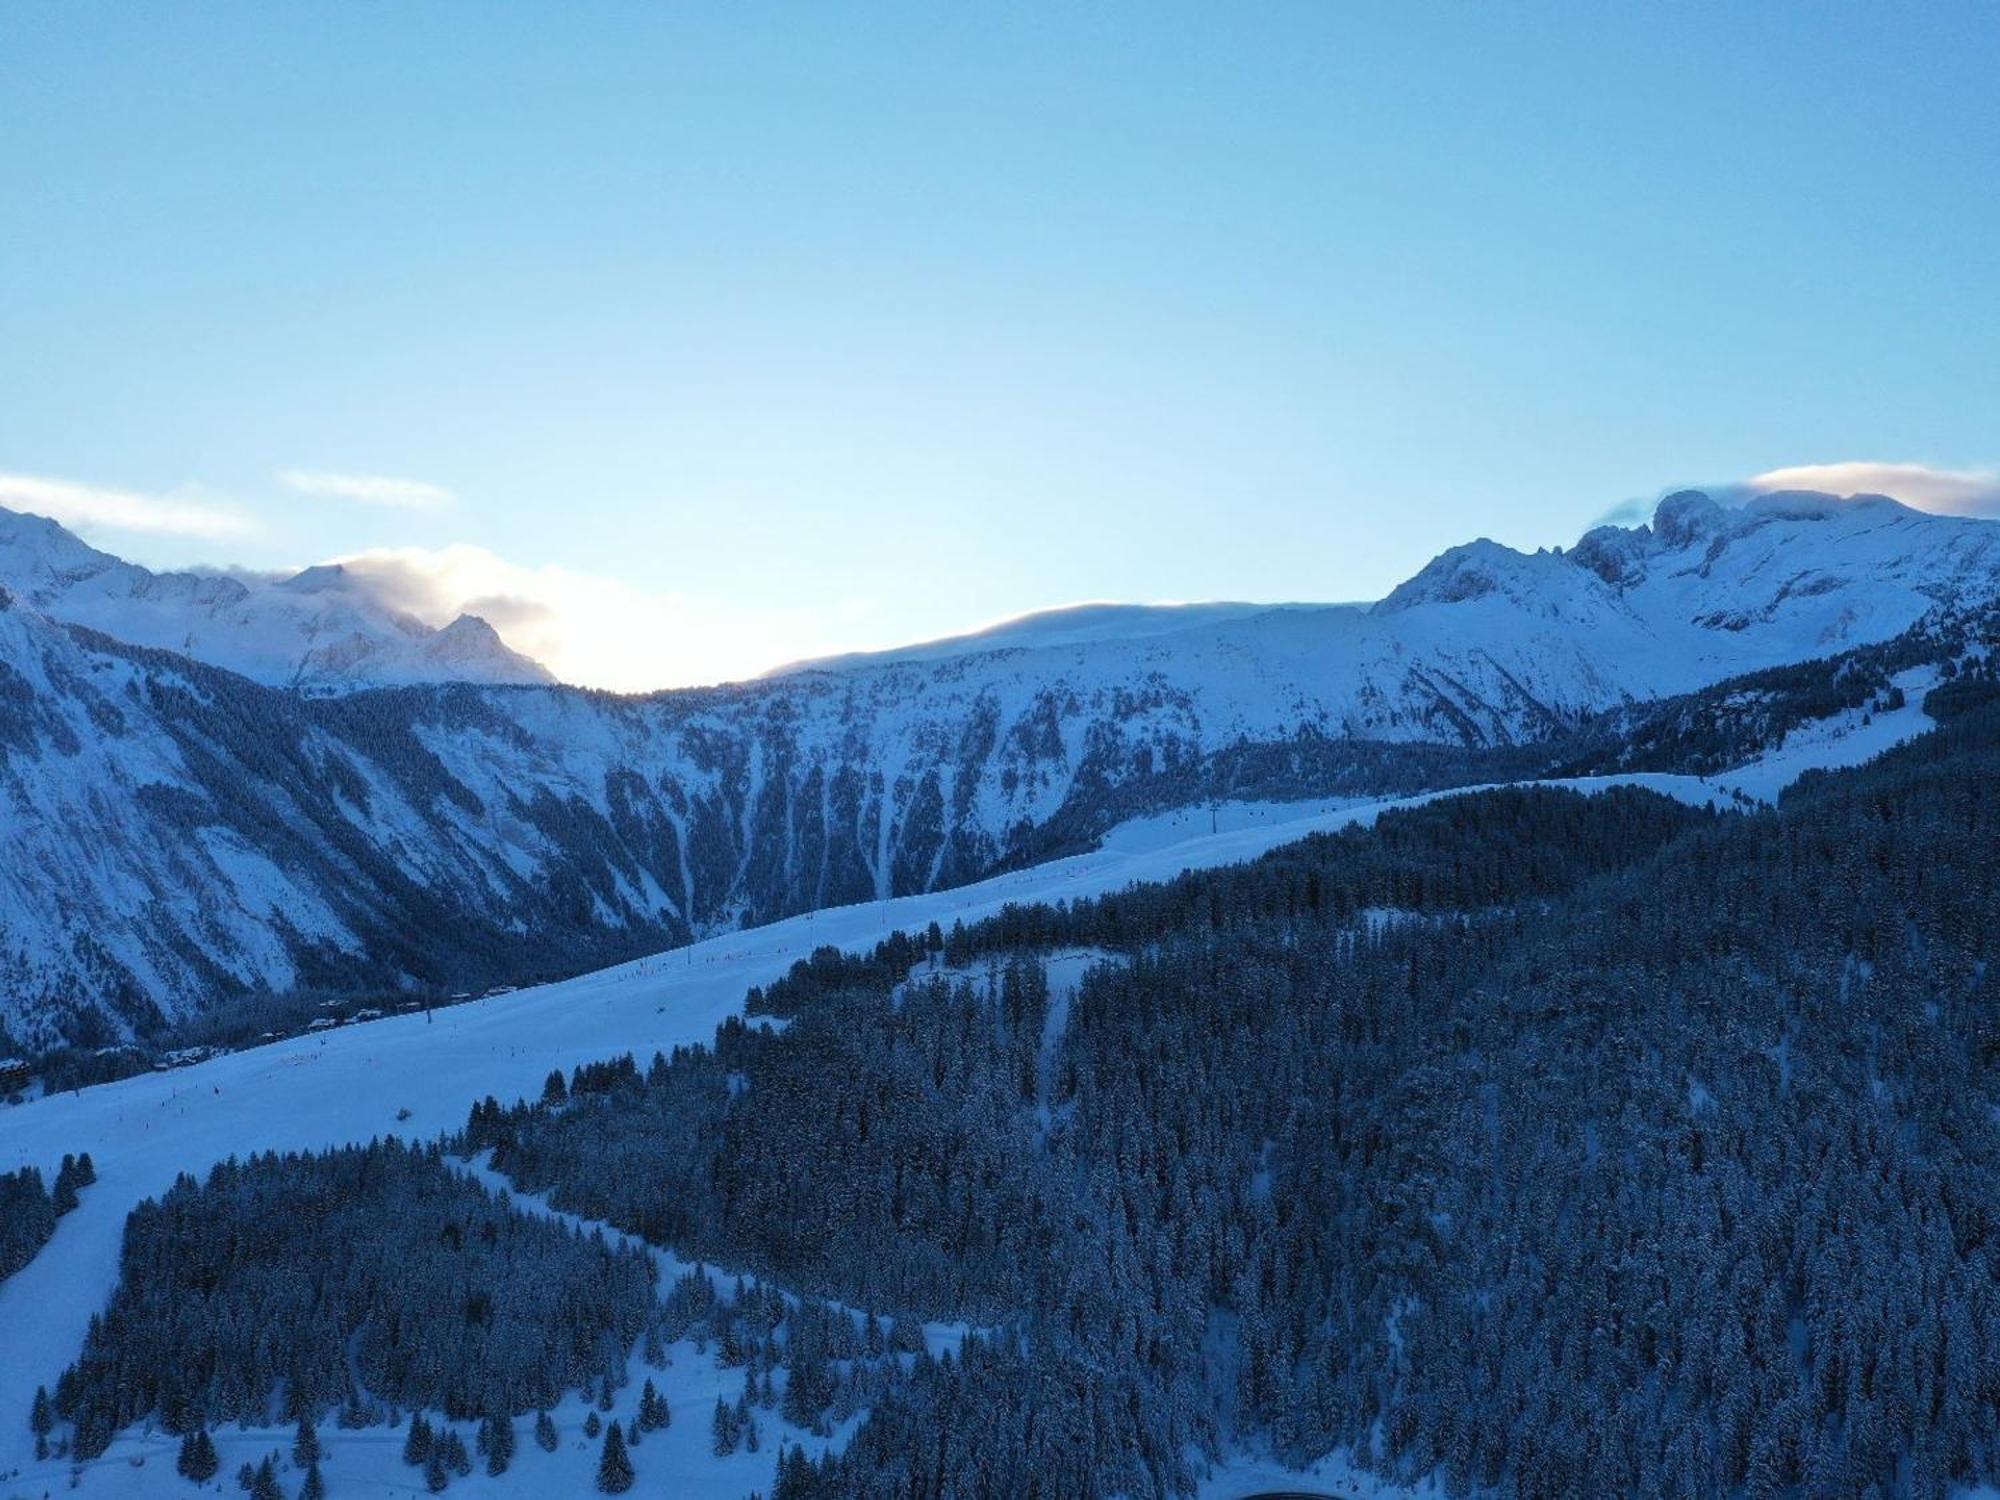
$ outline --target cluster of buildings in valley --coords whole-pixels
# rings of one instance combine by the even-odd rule
[[[520,986],[505,983],[480,991],[462,991],[431,999],[406,999],[390,1004],[365,1006],[346,1012],[344,1001],[321,1001],[319,1014],[284,1030],[269,1030],[231,1042],[190,1045],[157,1052],[133,1042],[116,1043],[89,1050],[88,1061],[96,1065],[83,1078],[49,1082],[49,1087],[63,1089],[108,1081],[147,1071],[164,1072],[190,1067],[230,1053],[299,1036],[327,1033],[342,1027],[382,1020],[390,1016],[516,993]],[[0,1100],[18,1102],[44,1071],[48,1059],[0,1058]]]

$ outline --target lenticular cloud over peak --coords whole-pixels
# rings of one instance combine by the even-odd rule
[[[1882,493],[1918,509],[1944,514],[1975,516],[2000,516],[2000,469],[1951,469],[1910,462],[1846,461],[1785,467],[1754,476],[1742,486],[1752,494],[1791,490],[1813,490],[1842,495]]]

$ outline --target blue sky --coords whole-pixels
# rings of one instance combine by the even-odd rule
[[[475,599],[568,676],[630,687],[735,676],[792,656],[929,637],[1036,607],[1086,599],[1376,597],[1444,546],[1482,533],[1516,545],[1564,544],[1620,500],[1797,465],[1894,460],[1989,476],[2000,455],[1999,13],[1990,6],[720,6],[355,5],[16,5],[0,10],[0,467],[4,503],[64,509],[97,544],[147,563],[283,566],[392,548],[409,600],[436,613]]]

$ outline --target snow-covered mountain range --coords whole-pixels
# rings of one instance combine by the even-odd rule
[[[283,578],[211,572],[153,572],[92,548],[51,519],[0,509],[0,584],[52,619],[93,629],[121,641],[172,650],[268,684],[318,692],[417,682],[467,681],[521,683],[553,681],[545,668],[508,648],[482,618],[463,614],[440,630],[383,605],[337,564],[317,566]]]
[[[745,922],[950,885],[1082,846],[1120,819],[1224,794],[1288,797],[1402,792],[1548,767],[1609,710],[1893,637],[1933,611],[2000,599],[2000,525],[1917,512],[1880,497],[1772,496],[1734,510],[1687,492],[1663,501],[1651,526],[1593,531],[1571,550],[1522,554],[1483,540],[1447,552],[1375,606],[1125,608],[1001,629],[908,652],[809,665],[752,684],[627,698],[557,686],[451,682],[326,694],[270,686],[310,674],[223,671],[180,651],[179,621],[201,615],[208,654],[227,663],[254,590],[229,607],[86,608],[95,597],[150,600],[113,559],[65,587],[13,562],[60,548],[0,549],[0,841],[0,1022],[19,1046],[128,1033],[241,991],[418,983],[448,986],[576,970]],[[219,581],[179,574],[168,593]]]

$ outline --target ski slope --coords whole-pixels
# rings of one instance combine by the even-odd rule
[[[1097,850],[951,890],[819,911],[557,983],[424,1014],[404,1015],[232,1054],[195,1066],[0,1109],[0,1171],[34,1164],[50,1179],[64,1152],[91,1151],[99,1178],[32,1263],[0,1285],[0,1500],[67,1488],[68,1463],[36,1464],[25,1416],[37,1385],[53,1386],[115,1282],[123,1222],[133,1205],[168,1188],[180,1172],[204,1173],[215,1161],[256,1150],[316,1149],[392,1133],[421,1140],[461,1126],[475,1100],[537,1096],[548,1071],[631,1051],[642,1058],[677,1045],[707,1042],[722,1019],[739,1012],[747,988],[773,980],[817,946],[865,949],[894,929],[979,920],[1009,904],[1068,900],[1249,859],[1313,833],[1371,824],[1382,812],[1468,792],[1469,788],[1386,801],[1229,806],[1193,812],[1121,826]],[[1815,765],[1852,764],[1930,725],[1914,705],[1904,712],[1797,734],[1768,759],[1713,778],[1647,773],[1548,782],[1587,791],[1636,784],[1696,804],[1729,804],[1768,793]],[[162,1449],[165,1467],[132,1468],[129,1437],[81,1473],[78,1492],[102,1496],[159,1493],[173,1484],[170,1449]],[[328,1426],[329,1478],[377,1472],[363,1454],[390,1446],[381,1429],[346,1434]],[[454,1483],[479,1494],[530,1482],[543,1455],[526,1442],[515,1470],[496,1482],[479,1473]],[[728,1493],[769,1486],[775,1448],[762,1453],[763,1478],[745,1474],[741,1454],[730,1460]],[[405,1494],[411,1475],[390,1457],[373,1494]],[[216,1435],[230,1474],[244,1444],[233,1431]],[[675,1431],[686,1437],[680,1401],[714,1403],[698,1389],[676,1391]],[[651,1448],[635,1456],[644,1475]]]
[[[1920,707],[1927,693],[1939,683],[1936,669],[1921,666],[1895,675],[1890,681],[1906,695],[1903,707],[1876,715],[1860,708],[1798,726],[1776,748],[1754,761],[1711,778],[1717,785],[1759,801],[1775,801],[1780,792],[1810,770],[1830,770],[1857,766],[1929,729],[1933,723]]]

